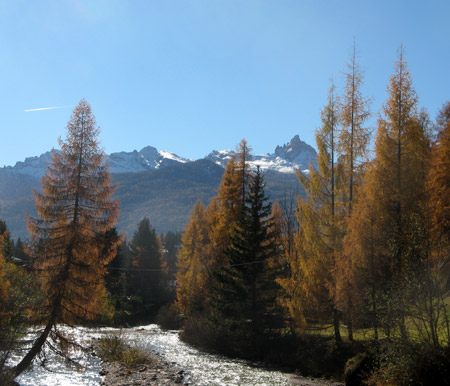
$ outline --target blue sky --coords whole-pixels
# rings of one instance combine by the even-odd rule
[[[65,126],[75,105],[84,97],[91,105],[101,130],[100,141],[105,152],[138,150],[148,145],[194,159],[203,157],[214,149],[234,148],[241,138],[246,138],[256,154],[273,152],[275,145],[286,143],[295,135],[314,146],[314,131],[320,124],[320,112],[326,101],[331,76],[339,89],[343,86],[343,71],[351,53],[354,39],[359,49],[361,66],[366,74],[362,92],[373,99],[370,126],[375,126],[378,112],[386,99],[386,89],[401,42],[406,48],[406,56],[421,106],[426,107],[433,118],[444,102],[450,99],[450,4],[448,0],[433,1],[397,0],[393,1],[345,0],[194,0],[122,1],[110,0],[12,1],[0,0],[0,166],[12,164],[29,156],[38,155],[57,146],[57,138],[65,135]],[[58,106],[71,106],[53,110],[27,111],[23,110]]]

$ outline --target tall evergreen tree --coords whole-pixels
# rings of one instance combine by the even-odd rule
[[[95,318],[100,311],[105,292],[103,280],[106,270],[105,266],[114,256],[116,247],[120,240],[107,248],[110,253],[106,255],[102,235],[115,224],[118,214],[118,202],[111,198],[114,191],[108,169],[101,164],[103,156],[98,147],[98,129],[89,104],[83,99],[76,107],[67,126],[67,136],[65,141],[60,140],[61,154],[54,152],[52,160],[41,180],[42,192],[35,192],[36,209],[39,218],[28,218],[28,228],[31,234],[30,250],[34,261],[34,266],[40,274],[48,301],[46,307],[42,307],[44,330],[37,338],[28,352],[13,370],[14,376],[18,375],[28,367],[47,341],[48,336],[58,334],[55,328],[59,323],[78,323]]]
[[[276,251],[276,239],[271,221],[271,205],[265,195],[263,178],[258,167],[246,196],[246,204],[242,213],[234,227],[231,236],[231,243],[226,253],[229,260],[229,266],[219,268],[216,272],[217,281],[214,297],[217,314],[216,321],[220,324],[231,323],[231,326],[238,326],[242,327],[251,319],[251,332],[256,333],[261,333],[267,318],[266,312],[274,307],[276,296],[274,266],[271,261]]]
[[[14,245],[14,244],[13,240],[11,240],[6,223],[2,220],[0,218],[0,234],[3,235],[3,244],[2,242],[3,255],[6,260],[9,261],[13,255]]]
[[[146,306],[158,305],[165,301],[164,297],[167,281],[167,266],[163,260],[162,247],[155,230],[151,225],[148,218],[144,217],[140,222],[131,242],[130,243],[130,252],[131,270],[127,282],[129,286],[129,294],[140,296]]]

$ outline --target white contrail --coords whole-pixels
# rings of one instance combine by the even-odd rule
[[[40,111],[47,110],[58,109],[67,107],[71,107],[69,106],[61,106],[57,107],[47,107],[41,108],[27,109],[23,111],[25,112]]]

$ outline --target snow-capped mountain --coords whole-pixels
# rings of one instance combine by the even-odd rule
[[[185,163],[190,161],[189,159],[183,158],[167,151],[158,151],[155,147],[147,146],[140,150],[139,152],[135,150],[132,152],[122,152],[112,153],[106,156],[104,163],[109,165],[111,173],[138,172],[149,170],[154,170],[178,163]]]
[[[309,165],[311,161],[313,166],[317,166],[317,155],[315,149],[301,140],[297,134],[290,142],[281,146],[277,146],[274,153],[270,154],[256,155],[252,155],[250,162],[251,167],[256,168],[257,165],[263,170],[272,170],[284,173],[293,173],[296,169],[306,173],[309,171]],[[222,150],[218,151],[214,150],[204,158],[224,167],[232,157],[237,157],[237,153],[232,150]]]
[[[139,172],[143,171],[159,169],[173,164],[189,162],[191,160],[180,157],[175,154],[165,151],[158,151],[155,147],[147,146],[139,151],[110,153],[110,155],[105,155],[104,164],[110,165],[110,172],[115,173]],[[53,153],[49,151],[39,156],[26,158],[25,161],[19,161],[13,166],[8,166],[0,169],[9,173],[27,175],[38,178],[43,175],[47,164],[51,159]]]
[[[256,168],[257,164],[263,170],[271,170],[286,173],[293,173],[295,169],[307,173],[310,160],[315,167],[316,163],[316,152],[311,146],[300,140],[297,134],[290,142],[282,146],[277,146],[274,153],[270,154],[257,155],[253,155],[250,163],[252,167]],[[104,164],[109,165],[111,173],[132,173],[163,168],[167,166],[192,161],[167,151],[159,151],[155,148],[151,146],[147,146],[139,151],[110,153],[110,155],[105,155]],[[17,165],[0,168],[0,172],[5,172],[9,174],[17,174],[26,175],[39,178],[43,175],[47,164],[51,159],[52,153],[47,152],[39,156],[26,158],[25,161],[20,161],[15,164]],[[224,167],[231,158],[237,155],[235,151],[231,150],[211,151],[205,158],[223,167]]]

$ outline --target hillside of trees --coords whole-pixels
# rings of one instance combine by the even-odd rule
[[[195,203],[199,198],[206,204],[217,194],[217,190],[224,171],[222,167],[206,159],[170,166],[156,170],[138,173],[122,173],[112,174],[113,184],[119,184],[114,197],[120,201],[120,213],[117,225],[118,230],[125,233],[131,237],[139,222],[144,216],[149,218],[158,233],[175,232],[183,230],[189,218],[189,213]],[[0,173],[0,216],[8,225],[8,229],[14,238],[20,237],[25,241],[29,236],[26,227],[26,215],[36,216],[34,205],[33,190],[40,190],[39,179],[24,175],[13,175],[5,173]],[[302,191],[298,179],[294,173],[283,173],[269,170],[264,173],[268,187],[268,193],[272,199],[281,199],[287,190]]]

